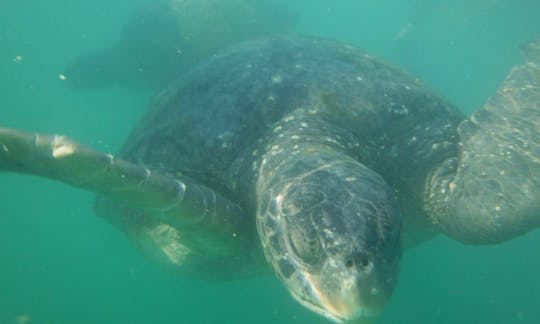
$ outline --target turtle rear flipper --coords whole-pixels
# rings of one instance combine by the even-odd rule
[[[459,157],[448,160],[434,170],[428,180],[425,191],[426,208],[433,224],[451,237],[467,243],[496,243],[512,238],[533,229],[540,224],[540,39],[523,46],[525,64],[513,68],[496,94],[487,102],[485,106],[459,125],[460,147]]]
[[[0,171],[7,171],[32,174],[56,180],[98,193],[160,223],[166,224],[173,228],[182,230],[182,244],[210,257],[224,257],[240,253],[245,249],[248,231],[243,212],[239,206],[211,189],[186,178],[170,177],[77,143],[63,136],[26,133],[12,129],[0,128]]]

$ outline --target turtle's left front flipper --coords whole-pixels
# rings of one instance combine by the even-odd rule
[[[476,244],[495,243],[510,239],[531,230],[540,225],[540,38],[524,46],[523,51],[525,64],[514,67],[495,96],[490,99],[485,106],[459,125],[460,151],[456,158],[449,159],[432,171],[425,188],[425,206],[432,223],[443,232],[454,238],[463,242]]]
[[[236,254],[246,246],[248,233],[252,232],[247,227],[242,209],[235,203],[209,188],[187,178],[167,176],[83,145],[62,136],[30,133],[0,127],[0,171],[7,171],[32,174],[60,181],[81,188],[102,194],[109,199],[116,201],[160,223],[169,224],[172,228],[183,229],[183,243],[203,251],[208,255],[226,256],[231,253]]]

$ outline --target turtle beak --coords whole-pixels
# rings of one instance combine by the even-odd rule
[[[337,323],[364,323],[372,317],[376,316],[384,307],[388,298],[381,294],[379,289],[363,280],[359,280],[354,276],[349,276],[340,281],[340,285],[338,289],[324,289],[324,282],[314,275],[306,274],[305,277],[306,289],[310,298],[306,299],[297,298],[303,305]]]

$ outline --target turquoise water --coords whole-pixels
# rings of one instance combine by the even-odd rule
[[[273,277],[218,283],[205,283],[178,277],[163,270],[141,255],[123,234],[92,213],[93,195],[52,181],[3,173],[0,178],[0,323],[327,323],[295,303],[282,285]],[[275,29],[297,33],[322,36],[352,43],[386,58],[423,79],[436,90],[468,113],[481,106],[495,90],[511,66],[520,61],[518,45],[540,34],[540,2],[520,0],[436,1],[317,0],[284,2],[291,16],[275,16]],[[0,125],[50,133],[63,133],[102,150],[117,151],[133,126],[148,107],[155,89],[151,87],[124,85],[78,90],[59,77],[74,59],[96,49],[114,44],[135,12],[153,1],[95,1],[82,3],[63,0],[41,1],[19,0],[0,0]],[[439,237],[405,253],[400,280],[390,305],[376,323],[540,323],[540,258],[538,254],[540,235],[539,230],[504,244],[488,247],[470,247]]]

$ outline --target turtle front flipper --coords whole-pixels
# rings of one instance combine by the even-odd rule
[[[527,44],[523,49],[526,64],[514,67],[496,94],[487,102],[485,106],[459,125],[460,149],[458,157],[447,160],[432,172],[425,189],[426,208],[433,224],[448,235],[463,242],[476,244],[495,243],[510,239],[533,229],[540,224],[540,39]]]
[[[116,200],[124,206],[153,220],[176,229],[182,229],[182,244],[207,256],[223,258],[240,253],[248,245],[246,241],[249,230],[243,212],[239,206],[216,192],[187,178],[170,177],[79,144],[63,136],[26,133],[12,129],[0,128],[0,171],[7,171],[32,174],[56,180],[104,195],[109,200]]]

